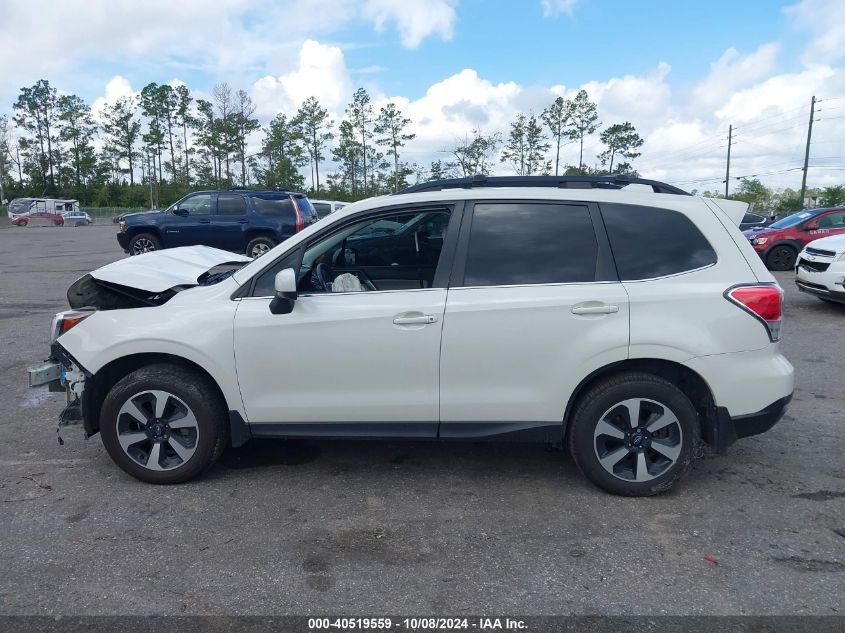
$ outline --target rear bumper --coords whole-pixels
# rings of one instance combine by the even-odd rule
[[[704,439],[709,444],[718,452],[723,452],[738,439],[764,433],[773,427],[786,414],[793,395],[789,394],[755,413],[731,417],[726,407],[716,407],[717,414],[712,428],[707,429]]]

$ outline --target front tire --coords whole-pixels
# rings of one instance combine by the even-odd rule
[[[246,255],[254,259],[255,259],[265,254],[274,247],[276,246],[276,241],[271,238],[264,236],[259,236],[249,241],[246,248]]]
[[[664,379],[648,373],[626,373],[605,379],[591,388],[580,399],[573,414],[569,431],[569,449],[578,467],[591,482],[609,493],[626,496],[650,496],[669,490],[691,466],[699,434],[698,416],[691,402],[680,390]]]
[[[161,250],[162,244],[159,238],[155,235],[151,233],[139,233],[131,238],[129,245],[129,251],[130,255],[138,255],[143,253]]]
[[[112,460],[127,473],[144,482],[159,484],[175,484],[191,480],[212,465],[222,453],[228,438],[225,406],[214,385],[203,375],[196,371],[175,365],[157,364],[138,369],[118,381],[106,396],[101,409],[100,428],[103,443]]]
[[[795,266],[798,254],[795,248],[787,245],[781,245],[773,247],[766,257],[766,264],[768,269],[776,271],[785,271],[792,270]]]

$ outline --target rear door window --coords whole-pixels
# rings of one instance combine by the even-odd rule
[[[667,209],[634,205],[602,203],[601,210],[620,279],[625,281],[656,278],[690,271],[714,264],[717,260],[716,252],[695,224],[682,213]]]
[[[489,286],[589,282],[595,280],[598,246],[588,207],[583,205],[536,202],[504,203],[475,203],[472,215],[463,286]]]
[[[235,194],[218,194],[218,215],[244,215],[247,211],[246,201],[243,196]]]

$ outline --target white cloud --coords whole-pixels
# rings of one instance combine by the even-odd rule
[[[453,25],[456,17],[454,8],[449,0],[367,0],[363,7],[363,15],[373,21],[376,29],[382,32],[388,22],[395,22],[404,46],[413,49],[418,47],[424,39],[436,33],[443,40],[451,40],[453,33]]]
[[[313,96],[332,112],[342,112],[352,91],[350,78],[343,53],[339,47],[323,44],[314,40],[306,40],[299,51],[297,68],[280,76],[265,76],[254,83],[251,92],[257,107],[257,114],[263,118],[270,118],[279,112],[293,113],[305,99]]]
[[[845,56],[845,3],[840,0],[803,0],[797,4],[789,6],[784,9],[787,15],[792,18],[799,28],[809,31],[814,36],[802,55],[802,61],[807,65],[833,63]]]
[[[574,9],[579,0],[541,0],[541,6],[544,16],[549,17],[555,17],[562,14],[572,15]]]
[[[735,91],[769,75],[774,68],[779,47],[778,43],[768,43],[760,46],[752,53],[744,55],[734,48],[729,48],[715,61],[711,64],[709,74],[693,88],[691,107],[700,112],[707,112],[720,105]]]

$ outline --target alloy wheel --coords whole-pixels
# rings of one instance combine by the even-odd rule
[[[122,406],[117,417],[117,440],[124,452],[135,462],[145,468],[155,471],[173,470],[187,463],[195,453],[199,438],[199,426],[193,411],[181,399],[169,392],[160,390],[151,390],[138,393],[130,397]]]
[[[607,472],[624,481],[640,483],[651,480],[663,474],[677,462],[683,446],[683,433],[677,417],[669,408],[653,400],[642,398],[631,398],[618,403],[610,408],[600,418],[594,430],[594,450],[600,464]]]
[[[259,242],[253,246],[250,255],[253,259],[257,258],[269,252],[270,247],[267,243]]]
[[[137,255],[148,252],[154,251],[156,250],[155,246],[151,240],[145,237],[141,237],[134,242],[133,247],[133,253]]]

